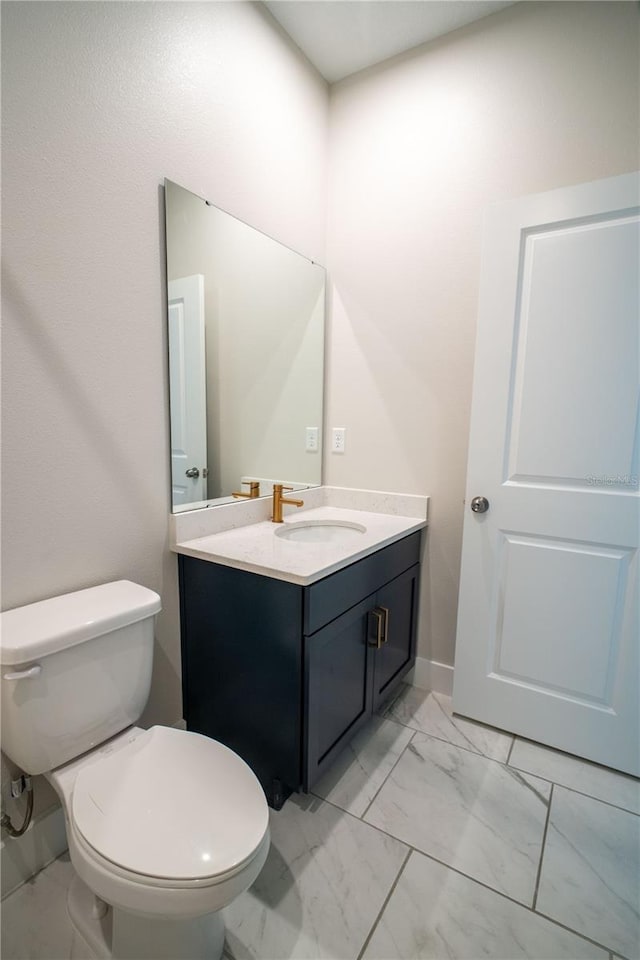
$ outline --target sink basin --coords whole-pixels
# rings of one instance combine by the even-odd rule
[[[275,531],[276,536],[291,542],[323,544],[346,544],[358,539],[367,530],[364,525],[345,521],[329,520],[307,520],[286,523]]]

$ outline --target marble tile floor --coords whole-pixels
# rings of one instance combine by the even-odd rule
[[[310,795],[292,796],[281,811],[271,813],[272,847],[265,868],[253,887],[226,910],[226,960],[319,959],[381,960],[460,959],[533,960],[640,960],[640,781],[452,715],[450,699],[406,685],[394,702],[361,733]],[[4,901],[2,913],[2,960],[56,960],[69,957],[71,933],[65,906],[71,867],[65,855]]]

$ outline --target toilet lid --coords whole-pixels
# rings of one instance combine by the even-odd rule
[[[227,747],[205,736],[165,727],[153,727],[121,749],[87,766],[79,772],[73,791],[72,810],[75,825],[88,843],[102,856],[129,871],[148,876],[182,880],[211,878],[232,871],[253,855],[262,840],[268,827],[268,809],[263,791],[257,779],[245,762]]]

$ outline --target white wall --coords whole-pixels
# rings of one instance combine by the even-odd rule
[[[326,482],[431,495],[431,521],[423,580],[419,655],[449,664],[453,659],[483,211],[491,202],[638,169],[638,12],[636,3],[522,3],[334,86],[331,101],[328,266],[333,283],[327,426],[347,426],[347,453],[327,457]]]
[[[175,722],[181,715],[179,620],[176,558],[166,550],[170,502],[162,181],[167,175],[311,258],[324,262],[327,87],[267,15],[251,3],[96,2],[44,3],[14,2],[2,5],[3,150],[3,555],[2,604],[7,608],[115,578],[130,578],[160,592],[164,608],[158,620],[153,690],[144,722]]]

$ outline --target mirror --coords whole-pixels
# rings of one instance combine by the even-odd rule
[[[274,482],[282,482],[297,489],[321,484],[325,290],[325,269],[171,181],[165,179],[169,346],[172,499],[174,512],[235,500],[233,494],[269,496]]]

